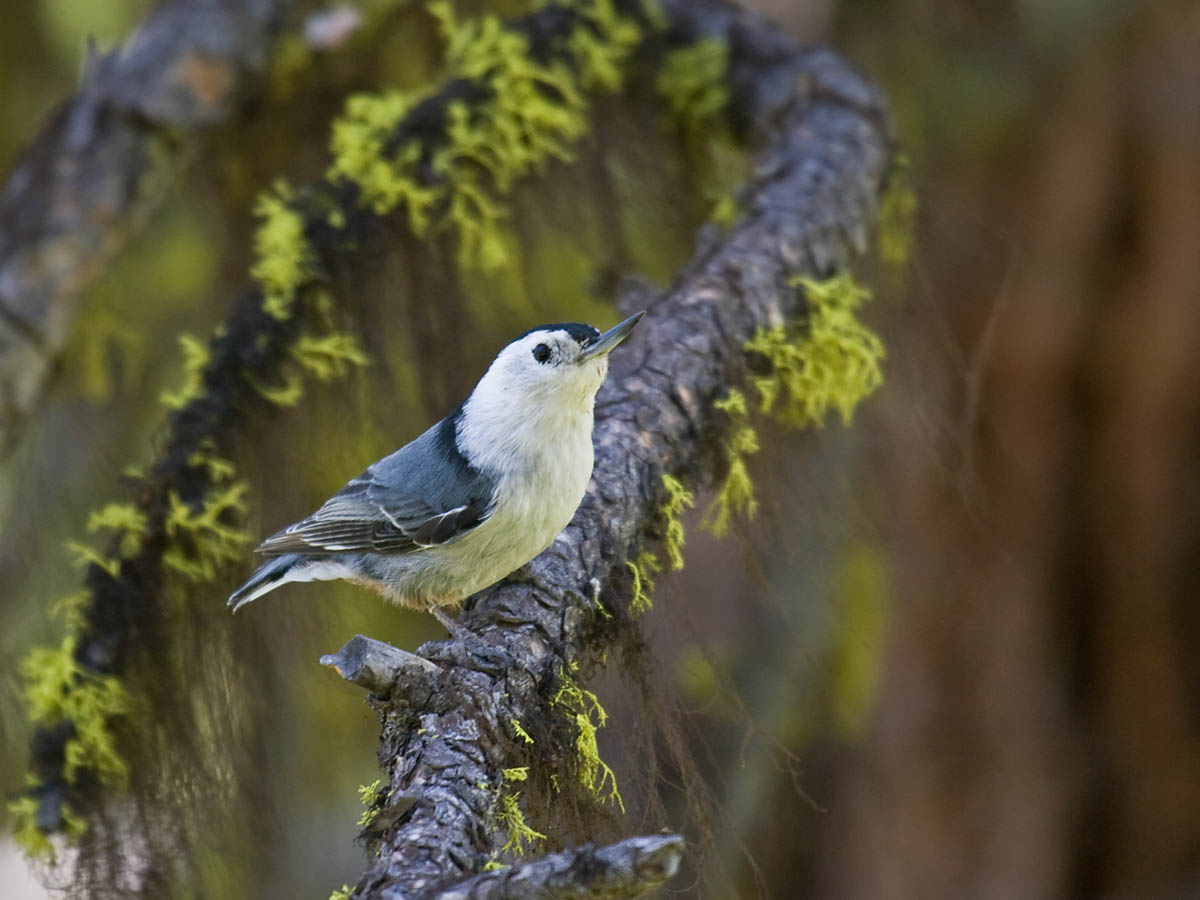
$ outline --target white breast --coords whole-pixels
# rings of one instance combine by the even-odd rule
[[[497,478],[495,507],[486,521],[458,541],[422,554],[424,571],[417,577],[430,602],[455,602],[507,576],[547,548],[570,521],[584,495],[593,467],[593,390],[579,393],[575,402],[546,404],[519,393],[514,397],[489,389],[485,379],[472,395],[460,424],[458,439],[460,449],[473,465]],[[433,595],[447,596],[440,601]]]

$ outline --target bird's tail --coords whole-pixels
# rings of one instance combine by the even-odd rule
[[[236,613],[239,608],[292,579],[288,577],[292,570],[301,560],[300,554],[288,554],[274,559],[261,566],[250,579],[230,596],[227,605],[232,607],[232,611]]]

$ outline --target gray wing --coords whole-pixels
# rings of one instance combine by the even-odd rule
[[[376,462],[327,501],[318,511],[267,539],[257,550],[270,557],[296,552],[316,556],[366,551],[389,554],[404,554],[447,542],[479,526],[492,512],[496,481],[468,465],[455,443],[457,413],[443,420],[400,450]]]

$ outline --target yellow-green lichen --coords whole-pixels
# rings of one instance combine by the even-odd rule
[[[561,674],[561,684],[551,703],[559,708],[571,719],[577,730],[576,747],[576,760],[581,784],[596,799],[616,803],[624,813],[625,807],[617,786],[614,772],[600,757],[596,732],[606,724],[608,716],[595,694],[579,685],[572,675],[564,670]]]
[[[111,577],[116,577],[120,571],[121,559],[107,556],[91,546],[75,541],[66,541],[63,546],[72,556],[72,564],[81,567],[95,565]]]
[[[414,176],[421,154],[421,147],[413,140],[389,155],[387,145],[392,134],[408,112],[423,97],[397,91],[388,91],[377,94],[359,94],[348,97],[343,115],[333,123],[330,148],[333,160],[327,174],[330,181],[349,180],[359,187],[364,205],[377,215],[385,215],[404,203],[410,226],[419,237],[427,235],[430,209],[441,193],[436,187],[422,186]]]
[[[298,404],[303,397],[304,392],[302,380],[298,372],[283,372],[282,377],[282,382],[277,384],[268,384],[248,374],[242,375],[257,393],[270,403],[285,408],[289,408]]]
[[[334,890],[329,896],[328,900],[350,900],[353,893],[353,888],[347,884],[343,884],[340,888]]]
[[[164,526],[169,543],[162,556],[164,565],[190,581],[201,582],[211,581],[223,565],[240,559],[243,549],[251,540],[250,535],[229,522],[239,520],[246,511],[247,484],[241,480],[213,486],[198,504],[186,503],[173,491],[168,493],[169,506]]]
[[[528,849],[532,849],[536,842],[545,839],[546,835],[531,828],[526,821],[519,802],[520,794],[514,791],[501,794],[497,800],[496,821],[507,833],[508,839],[501,852],[524,856]]]
[[[495,859],[491,859],[486,862],[482,868],[482,871],[490,871],[501,870],[509,867],[510,866]]]
[[[6,806],[11,819],[10,825],[14,841],[30,859],[52,865],[56,859],[55,846],[50,837],[37,826],[38,799],[34,795],[26,794],[7,802]],[[76,841],[86,832],[86,821],[66,805],[61,808],[62,824],[61,832],[68,843]],[[28,787],[35,788],[37,783],[28,775]]]
[[[379,807],[386,797],[387,789],[382,780],[378,779],[368,785],[359,785],[358,790],[360,800],[365,808],[357,821],[357,825],[366,828],[378,815]]]
[[[534,740],[526,731],[521,724],[515,717],[510,720],[510,726],[515,736],[527,744],[534,745]]]
[[[178,391],[163,391],[160,395],[161,402],[169,409],[179,409],[201,395],[203,388],[203,371],[209,360],[209,346],[193,335],[183,333],[178,339],[184,358],[184,383]]]
[[[731,428],[724,442],[727,472],[701,522],[702,526],[718,537],[725,536],[734,514],[752,520],[757,511],[757,502],[745,457],[759,451],[758,434],[749,422],[749,411],[746,397],[740,390],[732,389],[727,396],[715,402],[714,406],[727,413],[731,421]]]
[[[90,514],[86,528],[89,533],[105,530],[115,532],[118,536],[118,551],[122,558],[130,558],[136,555],[141,548],[142,540],[148,526],[148,520],[146,514],[131,503],[110,503],[101,509]]]
[[[91,596],[91,591],[84,589],[64,596],[53,602],[49,610],[52,617],[62,619],[65,624],[68,633],[78,633],[83,626],[86,608]]]
[[[73,722],[74,734],[65,744],[64,777],[72,783],[81,771],[90,771],[104,785],[122,788],[128,779],[128,766],[116,749],[116,739],[111,727],[112,721],[131,712],[130,700],[121,682],[112,675],[100,675],[81,667],[76,659],[76,638],[69,634],[55,647],[38,647],[31,650],[20,665],[20,673],[26,685],[25,694],[31,718],[38,726],[51,727],[65,720]]]
[[[663,473],[662,482],[669,497],[660,512],[666,521],[664,545],[671,568],[680,571],[684,566],[683,551],[686,536],[681,517],[683,510],[694,506],[694,495],[673,475]]]
[[[529,771],[529,766],[517,767],[507,768],[502,770],[502,776],[505,781],[524,781],[528,779]]]
[[[341,332],[331,332],[321,335],[304,334],[298,339],[292,351],[292,355],[303,369],[322,382],[343,377],[354,367],[366,366],[369,360],[354,335]]]
[[[446,106],[442,136],[414,136],[397,148],[392,146],[396,130],[410,109],[431,94],[360,95],[349,99],[344,116],[333,126],[331,180],[349,179],[360,187],[364,204],[381,216],[404,204],[412,231],[422,238],[434,228],[452,230],[458,238],[459,265],[491,271],[505,265],[512,254],[501,224],[507,213],[500,197],[509,191],[514,180],[537,171],[550,159],[571,160],[571,145],[587,131],[585,89],[618,90],[622,65],[640,39],[640,26],[619,14],[611,0],[592,0],[573,7],[592,27],[580,26],[561,42],[556,57],[545,63],[531,57],[529,39],[490,15],[462,23],[448,2],[432,2],[426,7],[437,20],[445,45],[449,80],[466,79],[479,89],[482,100],[452,101]]]
[[[871,295],[846,272],[827,280],[796,279],[795,284],[804,289],[808,312],[807,328],[793,336],[782,325],[760,330],[746,345],[747,350],[765,357],[771,368],[770,374],[752,379],[761,397],[760,410],[793,427],[822,426],[829,410],[836,409],[848,425],[857,404],[882,384],[881,362],[886,354],[881,339],[858,319],[856,311]]]
[[[671,51],[665,56],[656,80],[656,91],[667,103],[674,116],[690,131],[699,132],[709,127],[724,111],[729,101],[727,82],[729,56],[728,45],[718,39],[706,38]]]
[[[569,37],[569,47],[578,67],[581,85],[584,89],[615,93],[623,88],[625,63],[642,39],[642,29],[637,23],[620,15],[612,0],[592,0],[574,4],[574,8],[587,16],[588,24],[577,25]]]
[[[80,566],[95,565],[112,577],[116,577],[120,570],[122,560],[132,558],[140,551],[148,523],[146,515],[131,503],[111,503],[89,515],[87,530],[90,535],[105,530],[113,532],[117,538],[116,555],[107,555],[86,544],[74,541],[65,542],[65,547],[74,557],[75,564]]]
[[[793,284],[804,289],[808,316],[805,328],[790,331],[782,326],[759,330],[745,346],[747,350],[764,358],[770,372],[752,379],[760,398],[759,411],[790,427],[822,426],[830,410],[836,410],[847,426],[858,403],[882,384],[882,362],[886,353],[881,339],[860,321],[856,311],[871,295],[846,272],[824,281],[798,277]],[[734,514],[752,519],[758,504],[744,458],[760,449],[757,434],[750,422],[748,404],[743,392],[735,389],[714,405],[729,415],[732,427],[725,442],[728,471],[701,523],[718,536],[727,532]]]
[[[657,556],[651,551],[646,550],[641,552],[635,560],[626,561],[626,565],[630,569],[633,579],[633,595],[629,605],[630,612],[636,616],[643,614],[653,607],[652,595],[655,588],[655,578],[661,571],[661,564]]]
[[[236,468],[233,462],[218,455],[215,451],[215,444],[211,438],[206,438],[201,443],[199,448],[192,452],[187,461],[190,466],[205,470],[211,481],[217,483],[230,480],[236,475]]]
[[[297,292],[313,275],[313,254],[306,237],[304,217],[292,204],[293,192],[285,182],[279,181],[271,191],[264,192],[259,198],[255,211],[260,220],[254,239],[255,261],[250,273],[260,284],[263,294],[263,309],[278,319],[286,321],[292,314]]]

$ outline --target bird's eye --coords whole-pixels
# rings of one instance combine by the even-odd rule
[[[540,363],[544,363],[548,361],[551,355],[550,349],[545,343],[540,343],[533,349],[532,354],[535,360]]]

